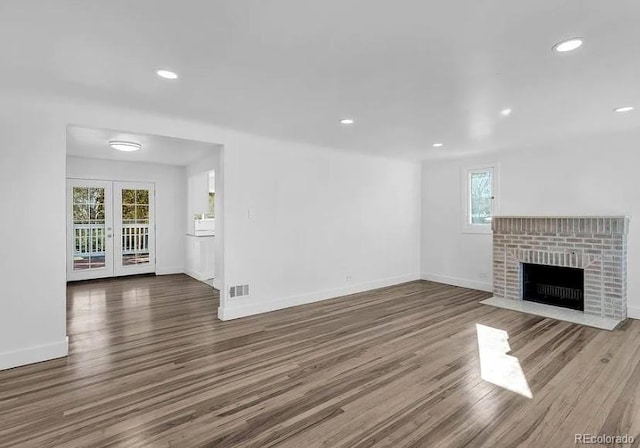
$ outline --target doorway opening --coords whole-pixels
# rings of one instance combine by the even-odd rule
[[[67,131],[67,281],[73,281],[143,274],[186,274],[220,288],[222,276],[222,219],[223,214],[222,145],[172,137],[69,125]]]

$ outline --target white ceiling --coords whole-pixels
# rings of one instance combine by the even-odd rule
[[[40,89],[192,118],[264,135],[389,156],[418,158],[523,147],[534,148],[554,140],[638,129],[640,125],[640,0],[332,0],[312,1],[290,0],[84,0],[5,0],[0,3],[0,79],[5,87]],[[585,37],[585,44],[576,52],[561,54],[550,51],[555,42],[574,36]],[[158,79],[152,70],[159,67],[172,68],[182,76],[175,82]],[[626,115],[610,112],[614,107],[634,103],[639,109]],[[358,120],[351,128],[337,123],[344,116]],[[498,113],[503,107],[511,107],[514,113],[506,119]],[[446,143],[442,150],[430,147],[437,140]]]
[[[76,126],[67,126],[67,155],[73,156],[136,162],[154,163],[170,165],[186,166],[208,155],[216,148],[215,144],[162,136],[138,134],[120,131],[103,129],[95,129]],[[139,151],[131,152],[123,152],[112,149],[108,144],[112,140],[122,140],[140,143],[142,147]]]

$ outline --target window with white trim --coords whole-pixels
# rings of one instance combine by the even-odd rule
[[[467,233],[491,233],[491,224],[493,217],[497,212],[498,176],[498,168],[496,164],[488,164],[464,169],[463,174],[463,199],[464,207],[463,220],[463,231]]]

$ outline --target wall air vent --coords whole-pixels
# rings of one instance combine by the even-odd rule
[[[245,285],[239,285],[230,287],[229,293],[229,297],[232,298],[246,296],[250,295],[249,294],[249,285],[247,284]]]

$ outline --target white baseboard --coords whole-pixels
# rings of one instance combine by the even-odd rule
[[[218,307],[218,317],[222,320],[230,320],[268,312],[291,307],[330,299],[352,294],[413,281],[421,279],[418,273],[409,275],[385,279],[377,281],[358,284],[340,288],[305,294],[274,300],[261,300],[257,303],[246,303],[235,305],[232,302],[223,308]]]
[[[204,273],[188,269],[183,270],[185,274],[199,281],[204,281],[210,279],[211,277]]]
[[[45,361],[67,356],[68,354],[68,336],[64,340],[52,343],[29,347],[24,349],[8,352],[0,353],[0,370],[2,370],[29,364]]]
[[[487,282],[482,282],[460,278],[446,276],[437,274],[427,273],[422,273],[421,279],[456,286],[479,290],[490,292],[494,291],[493,290],[492,284]]]
[[[628,305],[627,310],[627,316],[630,318],[636,319],[640,319],[640,308],[636,307],[629,307]]]
[[[156,275],[165,275],[180,274],[185,273],[184,267],[181,266],[165,267],[156,266]]]

